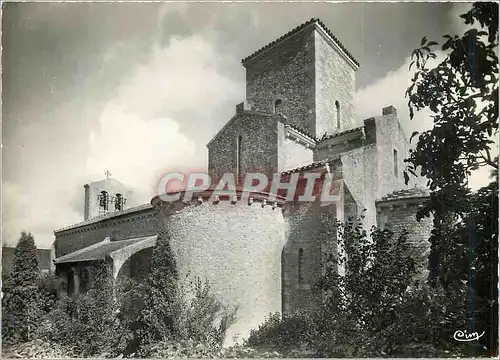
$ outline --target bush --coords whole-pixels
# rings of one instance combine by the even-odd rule
[[[136,340],[139,346],[139,352],[141,356],[148,356],[149,349],[155,344],[162,341],[175,340],[179,331],[177,324],[178,315],[181,311],[181,306],[179,294],[178,277],[179,277],[174,256],[170,244],[170,234],[167,229],[160,232],[152,255],[150,272],[142,285],[141,283],[139,292],[143,300],[144,306],[137,320],[137,325]]]
[[[3,348],[2,355],[5,358],[53,358],[51,359],[60,358],[76,358],[80,356],[73,348],[59,345],[60,344],[47,342],[40,340],[33,340],[21,344],[17,344],[9,347]]]
[[[122,354],[124,349],[124,334],[117,317],[117,306],[114,296],[113,282],[107,271],[103,271],[101,276],[87,292],[64,297],[59,300],[53,310],[45,317],[38,335],[43,340],[72,347],[83,356],[98,356],[102,357]],[[103,262],[102,266],[107,267]]]
[[[150,352],[152,358],[208,358],[218,357],[220,349],[214,348],[202,343],[199,343],[192,340],[184,340],[182,341],[163,341],[156,344],[151,347]]]
[[[203,282],[199,277],[181,286],[182,291],[181,295],[183,304],[177,327],[180,331],[179,337],[185,339],[193,340],[214,348],[221,349],[228,329],[235,320],[236,308],[229,307],[224,304],[211,293],[210,289],[210,285],[208,281]]]
[[[193,341],[182,341],[178,342],[172,341],[165,341],[157,344],[152,347],[151,357],[154,358],[233,358],[279,358],[283,355],[275,351],[264,351],[243,345],[237,345],[223,349],[218,349],[212,348],[204,344]]]
[[[123,279],[119,285],[117,293],[120,305],[118,319],[124,329],[123,339],[127,342],[124,351],[125,356],[137,355],[143,357],[150,357],[161,351],[171,352],[173,344],[191,342],[214,351],[221,348],[228,328],[233,323],[236,310],[226,306],[211,293],[209,283],[197,278],[189,282],[187,277],[181,281],[177,270],[174,256],[169,242],[170,234],[166,231],[161,231],[154,249],[151,264],[151,269],[145,281],[140,282],[132,279]]]
[[[46,273],[41,275],[38,282],[39,303],[39,307],[42,311],[46,312],[50,312],[56,304],[58,297],[58,284],[56,276],[50,273]]]
[[[211,293],[208,282],[203,282],[199,279],[189,282],[179,282],[174,258],[167,239],[164,235],[158,242],[153,252],[152,269],[146,280],[141,282],[131,279],[123,279],[116,285],[110,275],[110,270],[106,262],[96,262],[94,282],[86,292],[64,297],[57,301],[50,312],[40,322],[37,337],[49,343],[53,342],[65,346],[71,346],[82,356],[130,356],[150,357],[179,352],[193,354],[215,353],[221,349],[228,328],[234,320],[235,310],[226,306]],[[48,277],[39,286],[50,299],[52,279]]]
[[[221,350],[229,326],[234,322],[236,309],[226,306],[211,293],[208,280],[204,282],[197,278],[189,282],[187,277],[183,282],[179,281],[176,296],[171,305],[173,323],[167,325],[174,330],[169,333],[169,337],[158,341],[143,341],[145,335],[150,336],[146,327],[141,327],[144,321],[143,312],[137,309],[128,311],[127,321],[133,334],[133,339],[129,344],[129,349],[125,355],[136,353],[143,357],[155,357],[160,354],[181,352],[190,354],[207,352],[214,353]],[[129,305],[146,303],[142,300],[148,291],[143,284],[136,283],[132,281],[133,285],[129,287],[126,297],[122,303],[123,308],[122,317],[126,317],[125,310]],[[146,312],[150,316],[154,316],[158,304],[150,303],[154,306]],[[140,336],[142,341],[137,341]],[[133,318],[140,312],[137,318]]]
[[[383,345],[387,346],[386,341],[376,336],[397,320],[405,295],[414,282],[417,273],[416,252],[408,242],[406,233],[396,236],[390,231],[373,229],[370,238],[357,223],[349,223],[345,225],[337,224],[337,229],[342,240],[339,244],[345,252],[337,254],[337,246],[331,246],[332,251],[327,256],[327,260],[324,277],[314,287],[323,294],[323,303],[319,308],[309,312],[301,312],[285,315],[281,319],[279,314],[272,315],[256,330],[252,331],[247,344],[263,349],[272,349],[288,355],[298,351],[307,356],[336,357],[356,357],[382,355],[378,350]],[[337,266],[346,264],[348,258],[348,265],[344,275],[339,275]]]
[[[263,350],[277,351],[284,354],[288,354],[294,350],[304,350],[310,345],[315,334],[315,320],[314,316],[306,312],[299,312],[281,317],[279,313],[269,314],[268,319],[255,330],[251,330],[247,343],[250,347],[254,347]]]

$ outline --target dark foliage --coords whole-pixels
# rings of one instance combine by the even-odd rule
[[[421,175],[428,179],[428,184],[433,192],[427,206],[419,212],[419,216],[424,216],[432,212],[437,214],[438,226],[442,220],[440,215],[450,212],[460,214],[467,202],[468,188],[467,180],[472,171],[484,166],[498,169],[498,160],[491,157],[491,147],[498,130],[498,58],[495,51],[498,45],[498,3],[474,3],[470,12],[461,16],[467,25],[481,24],[484,28],[479,30],[472,28],[462,35],[444,35],[445,41],[439,48],[446,54],[445,59],[434,68],[428,68],[428,60],[437,57],[433,49],[440,45],[435,41],[428,41],[424,36],[420,47],[413,52],[411,67],[416,64],[416,71],[411,84],[406,93],[409,100],[410,117],[413,118],[414,112],[425,108],[431,110],[434,123],[433,128],[420,134],[415,149],[410,151],[410,156],[406,161],[409,165],[407,170],[415,175],[418,168]],[[412,137],[419,135],[415,132]]]
[[[176,314],[180,313],[178,274],[174,255],[170,245],[170,235],[168,230],[164,230],[158,235],[156,246],[154,247],[151,262],[151,268],[142,288],[138,291],[143,294],[144,306],[138,318],[138,327],[137,331],[138,341],[143,350],[147,349],[157,342],[170,340],[174,339],[179,330],[176,326]]]
[[[103,357],[120,355],[123,351],[125,340],[125,329],[119,324],[116,314],[117,306],[114,295],[113,281],[109,267],[106,261],[94,264],[99,276],[94,277],[95,281],[87,292],[64,297],[57,302],[54,308],[45,318],[43,329],[37,335],[43,340],[59,344],[72,349],[82,356],[98,356]]]
[[[273,351],[278,351],[288,356],[302,347],[306,347],[312,342],[312,338],[315,334],[315,326],[313,314],[305,312],[292,314],[281,317],[280,313],[270,314],[264,323],[260,325],[258,329],[252,330],[247,341],[247,346]]]
[[[469,314],[466,326],[472,331],[486,332],[481,341],[491,355],[498,353],[498,300],[497,280],[498,247],[498,157],[492,157],[491,150],[498,132],[498,24],[498,3],[494,2],[473,3],[470,11],[460,16],[467,25],[473,26],[462,35],[445,35],[441,45],[424,37],[420,47],[413,52],[412,66],[416,64],[416,72],[406,94],[409,99],[410,117],[414,112],[425,108],[431,111],[434,124],[433,128],[419,135],[415,148],[407,160],[409,172],[415,175],[418,169],[427,180],[432,192],[428,203],[418,214],[419,218],[430,214],[434,215],[434,228],[430,239],[431,249],[429,260],[429,280],[431,285],[444,287],[450,293],[466,283]],[[485,167],[494,171],[495,181],[474,193],[469,188],[468,179],[472,171]],[[428,60],[436,57],[436,47],[446,54],[445,59],[433,68],[428,68]]]
[[[35,334],[41,314],[39,303],[38,281],[40,276],[38,267],[37,252],[33,236],[23,231],[15,249],[12,270],[9,277],[6,278],[2,289],[3,293],[2,304],[2,338],[5,343],[16,343],[31,340]]]
[[[468,320],[462,326],[466,326],[470,332],[476,331],[480,332],[485,331],[485,335],[480,339],[480,343],[493,355],[498,347],[498,292],[497,288],[498,280],[497,266],[498,262],[498,183],[495,181],[471,194],[468,199],[468,205],[462,216],[458,219],[449,215],[440,227],[434,229],[431,237],[433,254],[438,254],[433,261],[431,284],[441,286],[445,289],[452,292],[463,286],[467,286],[467,302],[465,306],[468,312]]]
[[[280,319],[279,315],[273,315],[262,325],[251,333],[248,345],[261,348],[275,350],[290,356],[298,349],[311,352],[307,356],[334,357],[350,357],[391,355],[393,346],[400,339],[385,333],[384,338],[379,338],[379,334],[392,326],[413,326],[411,322],[399,323],[403,307],[411,307],[407,301],[409,290],[418,286],[417,250],[408,242],[406,232],[398,236],[387,230],[383,231],[373,229],[370,238],[356,222],[345,225],[338,225],[341,253],[337,254],[335,245],[329,254],[324,276],[315,289],[322,294],[324,301],[321,307],[313,311],[290,314]],[[345,274],[338,273],[339,265],[346,268]]]
[[[196,279],[189,281],[185,279],[180,279],[176,266],[175,258],[170,245],[170,235],[167,229],[159,234],[153,253],[150,272],[144,282],[139,282],[129,279],[123,282],[119,288],[120,304],[120,311],[118,317],[123,327],[127,329],[127,344],[124,354],[145,357],[154,357],[175,353],[172,347],[179,345],[181,350],[190,353],[189,346],[200,346],[211,353],[220,350],[228,328],[234,322],[236,309],[228,307],[222,303],[211,293],[209,283]],[[190,344],[187,349],[182,346],[187,340]]]

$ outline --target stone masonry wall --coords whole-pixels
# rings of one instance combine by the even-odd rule
[[[411,182],[407,187],[404,182],[403,174],[404,166],[404,160],[408,155],[408,140],[400,125],[394,108],[389,107],[384,109],[385,115],[365,121],[366,145],[350,141],[347,145],[342,143],[335,147],[324,146],[314,152],[314,161],[340,156],[342,164],[342,177],[353,198],[358,205],[359,210],[367,209],[363,214],[365,216],[364,227],[367,232],[376,222],[376,216],[375,201],[396,190],[406,189],[415,183]],[[394,150],[397,150],[398,172],[396,177],[394,173]]]
[[[346,152],[341,154],[342,170],[342,177],[353,199],[357,203],[358,216],[362,215],[365,217],[363,223],[364,229],[368,231],[372,226],[376,224],[375,197],[374,191],[376,186],[375,182],[377,172],[376,163],[376,145],[368,145],[363,147]]]
[[[281,208],[274,209],[268,205],[263,207],[261,203],[255,202],[249,206],[247,202],[239,201],[233,204],[229,201],[220,201],[217,205],[207,201],[201,204],[186,206],[174,213],[167,209],[160,212],[162,226],[168,227],[172,235],[172,248],[176,257],[181,276],[188,274],[209,280],[213,292],[229,305],[239,305],[236,322],[230,329],[226,340],[230,342],[236,334],[241,338],[249,335],[250,329],[258,327],[269,313],[281,312],[281,254],[284,243],[284,222]]]
[[[315,135],[314,123],[315,117],[315,87],[314,58],[314,31],[311,27],[289,38],[260,55],[256,59],[244,64],[246,68],[246,99],[251,104],[252,109],[269,113],[274,113],[274,101],[279,98],[283,101],[282,114],[286,116],[291,124],[307,130]]]
[[[321,295],[315,288],[323,273],[324,259],[325,252],[332,247],[336,248],[336,233],[334,229],[336,218],[336,205],[325,207],[320,206],[317,201],[313,203],[304,203],[288,204],[284,211],[286,222],[286,241],[282,257],[282,272],[283,276],[282,289],[283,313],[290,313],[303,309],[312,309],[318,306],[321,300]],[[299,251],[302,251],[302,265],[301,270],[303,278],[302,284],[299,280]]]
[[[421,261],[420,265],[424,274],[425,274],[427,263],[427,259],[430,249],[430,245],[428,241],[433,227],[433,223],[432,218],[424,218],[417,222],[416,219],[416,214],[419,208],[417,204],[412,203],[408,204],[404,202],[385,202],[381,203],[377,203],[377,224],[379,228],[394,231],[397,236],[407,229],[410,243],[413,243],[421,257]]]
[[[316,126],[315,133],[317,137],[321,137],[325,133],[331,134],[347,130],[356,127],[355,108],[355,70],[347,62],[327,41],[317,30],[315,33],[315,62],[316,80],[315,84],[316,88]],[[337,128],[337,113],[335,101],[338,101],[340,105],[340,111],[341,127]]]
[[[242,138],[241,149],[241,169],[243,174],[248,171],[266,171],[270,173],[278,167],[278,157],[277,122],[274,117],[253,112],[245,112],[238,115],[229,122],[214,138],[207,146],[209,155],[209,171],[216,178],[226,172],[236,173],[237,155],[237,140],[240,134]]]
[[[153,207],[133,212],[132,212],[102,220],[98,222],[80,226],[73,229],[57,231],[55,235],[55,255],[58,257],[102,241],[108,236],[113,240],[120,240],[153,235],[157,234],[157,219],[155,216]]]
[[[376,198],[379,199],[383,196],[394,191],[407,188],[404,182],[403,174],[404,166],[404,160],[408,155],[408,141],[399,122],[395,113],[389,113],[389,114],[375,118],[377,150],[377,173],[375,193]],[[398,166],[398,172],[396,177],[394,173],[394,165],[393,150],[397,150]]]

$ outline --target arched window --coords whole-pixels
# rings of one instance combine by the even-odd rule
[[[108,208],[108,193],[105,191],[101,191],[100,195],[99,196],[99,205],[100,209],[105,210],[109,209]]]
[[[237,139],[237,157],[236,162],[237,160],[236,172],[237,170],[236,179],[238,185],[240,183],[241,173],[242,152],[242,137],[240,134]]]
[[[281,113],[283,102],[281,99],[276,99],[274,102],[274,113]]]
[[[122,210],[123,210],[124,200],[122,194],[118,193],[115,196],[115,210],[119,211]]]
[[[338,101],[335,101],[336,113],[336,121],[337,127],[339,130],[341,126],[340,115],[340,105]]]
[[[394,175],[397,179],[398,175],[398,171],[399,173],[398,166],[398,153],[396,149],[393,149],[393,159],[394,171]]]
[[[298,281],[299,285],[304,283],[304,270],[303,272],[304,258],[303,250],[301,247],[298,252]]]

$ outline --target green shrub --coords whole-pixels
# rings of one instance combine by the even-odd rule
[[[200,343],[190,340],[175,341],[171,340],[172,341],[163,341],[155,344],[151,347],[150,352],[152,358],[197,358],[218,357],[219,349],[208,346],[206,344]]]
[[[390,231],[373,229],[370,238],[357,222],[344,225],[337,224],[337,229],[342,240],[339,244],[344,251],[337,255],[337,246],[333,246],[331,253],[327,255],[327,261],[323,278],[315,286],[316,291],[321,291],[324,300],[319,308],[308,312],[300,312],[284,315],[281,319],[278,313],[270,316],[257,330],[252,331],[248,340],[248,345],[262,349],[272,349],[288,355],[298,351],[307,356],[336,357],[370,356],[374,354],[383,355],[375,351],[383,346],[388,347],[377,335],[397,320],[405,295],[414,281],[417,270],[414,248],[408,243],[406,233],[396,236]],[[348,265],[344,275],[338,273],[338,265],[346,265],[347,260]]]
[[[50,312],[53,308],[58,298],[58,282],[56,276],[50,273],[46,273],[41,275],[38,282],[39,303],[39,307],[42,311],[46,312]]]
[[[275,351],[264,351],[243,345],[237,345],[222,349],[214,348],[210,347],[205,344],[195,342],[195,341],[188,340],[186,341],[166,341],[155,344],[152,348],[151,355],[152,358],[232,358],[276,358],[283,357],[282,354]]]

